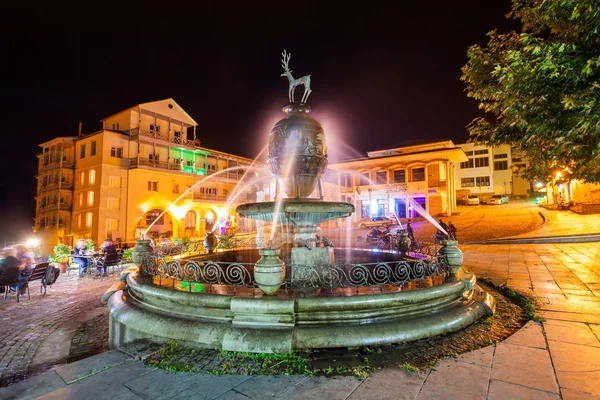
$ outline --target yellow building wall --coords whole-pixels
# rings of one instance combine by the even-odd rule
[[[129,109],[125,111],[121,112],[112,116],[108,118],[103,121],[103,129],[107,129],[112,130],[113,128],[113,124],[118,124],[118,128],[115,127],[114,129],[124,131],[129,130],[133,127],[137,127],[137,124],[132,124],[131,113]]]

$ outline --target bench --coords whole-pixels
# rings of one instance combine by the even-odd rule
[[[26,290],[28,298],[30,301],[29,283],[36,280],[40,280],[40,293],[45,296],[47,284],[44,279],[48,268],[53,268],[46,262],[44,263],[40,263],[35,266],[28,280],[24,281],[19,281],[18,278],[21,272],[17,269],[13,269],[9,271],[4,271],[0,277],[0,287],[4,287],[4,299],[6,299],[11,286],[16,286],[19,282],[23,284],[23,288]],[[20,290],[16,290],[17,303],[20,299]]]

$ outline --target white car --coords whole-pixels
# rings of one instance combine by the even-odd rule
[[[489,204],[504,204],[508,203],[508,196],[506,195],[493,195],[489,200]]]
[[[479,205],[480,203],[480,199],[478,195],[476,194],[468,194],[470,195],[466,195],[461,198],[461,203],[465,205]]]

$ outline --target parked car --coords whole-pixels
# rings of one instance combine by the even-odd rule
[[[508,203],[508,196],[506,195],[493,195],[489,200],[489,204],[503,204]]]
[[[366,221],[362,222],[359,224],[360,228],[370,228],[383,227],[387,229],[388,228],[398,223],[397,222],[396,220],[392,218],[380,216],[381,217],[374,217],[369,220],[371,221]]]
[[[480,203],[480,199],[478,195],[476,194],[470,194],[464,196],[460,199],[460,203],[466,205],[479,205]]]

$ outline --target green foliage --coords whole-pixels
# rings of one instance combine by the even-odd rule
[[[132,259],[132,251],[134,250],[130,248],[123,251],[123,257],[122,255],[123,260],[128,261]]]
[[[94,251],[95,249],[95,244],[93,240],[93,239],[90,238],[86,240],[86,248],[90,251]]]
[[[71,246],[61,243],[55,246],[53,250],[54,252],[54,259],[56,259],[52,262],[66,262],[71,253],[72,249]]]
[[[417,367],[407,362],[404,363],[398,366],[401,369],[410,374],[420,372],[420,369]]]
[[[174,244],[179,245],[181,245],[182,251],[182,252],[186,252],[188,249],[191,242],[192,241],[190,237],[182,237],[184,238],[176,237],[172,237],[171,240]]]
[[[522,33],[512,32],[505,34],[490,31],[487,47],[471,46],[467,53],[468,62],[462,69],[462,80],[467,83],[467,94],[478,101],[484,116],[475,118],[468,127],[472,141],[491,145],[508,144],[519,147],[524,151],[531,165],[519,174],[528,179],[546,179],[565,169],[571,172],[568,178],[600,183],[600,3],[596,0],[558,1],[514,0],[509,17],[520,20],[523,26]]]
[[[233,240],[234,235],[223,235],[218,237],[218,243],[216,247],[217,249],[222,250],[231,249],[235,247]]]

